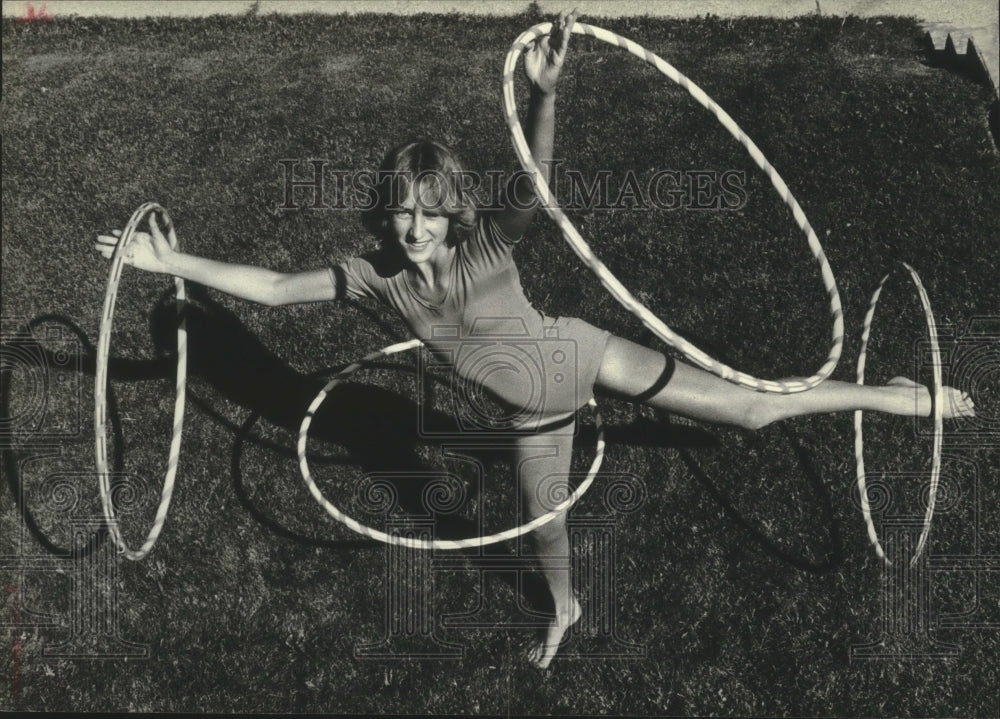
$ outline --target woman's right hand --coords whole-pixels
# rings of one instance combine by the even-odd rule
[[[167,273],[168,259],[174,251],[160,229],[156,220],[155,215],[151,214],[149,221],[150,233],[137,231],[133,235],[132,239],[124,252],[124,262],[139,269],[156,273]],[[109,260],[112,256],[122,234],[121,230],[113,230],[111,235],[99,235],[94,248]]]
[[[524,72],[531,87],[543,94],[550,94],[554,92],[560,72],[564,62],[572,29],[579,14],[575,8],[571,12],[561,11],[558,17],[552,24],[550,35],[544,36],[531,42],[524,54]]]

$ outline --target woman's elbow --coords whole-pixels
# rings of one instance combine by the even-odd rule
[[[291,303],[292,301],[289,295],[287,280],[287,276],[283,275],[277,275],[268,282],[262,283],[257,289],[253,298],[257,303],[270,307],[276,307]]]

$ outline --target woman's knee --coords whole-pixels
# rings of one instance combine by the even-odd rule
[[[748,402],[743,414],[743,419],[740,425],[743,429],[755,431],[759,430],[763,428],[777,420],[778,416],[774,409],[773,403],[763,396],[751,398]]]
[[[556,546],[568,539],[565,516],[565,511],[552,520],[544,524],[532,531],[531,537],[537,549],[542,550],[546,548]]]
[[[657,351],[617,336],[613,335],[608,339],[594,388],[615,397],[641,403],[649,401],[663,390],[673,377],[675,366],[673,358]]]

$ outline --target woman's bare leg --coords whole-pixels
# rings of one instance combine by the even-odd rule
[[[518,438],[516,453],[516,468],[522,500],[528,521],[549,512],[569,493],[568,485],[572,446],[572,424],[555,432],[537,434]],[[570,572],[570,547],[566,527],[565,512],[548,523],[536,529],[531,535],[538,561],[554,601],[555,615],[544,636],[529,652],[529,662],[540,668],[546,668],[556,653],[566,631],[581,616],[581,609],[573,593]]]
[[[909,416],[928,416],[932,410],[928,389],[902,377],[893,378],[886,386],[870,386],[827,379],[809,391],[790,394],[763,393],[736,385],[698,368],[677,361],[672,378],[665,376],[669,360],[661,353],[613,335],[607,345],[594,389],[697,420],[757,429],[775,421],[803,415],[855,410],[869,410]],[[968,394],[946,386],[943,410],[945,417],[972,416],[975,408]]]

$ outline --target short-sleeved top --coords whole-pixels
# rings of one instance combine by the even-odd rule
[[[457,246],[447,293],[442,303],[434,305],[416,294],[398,257],[388,250],[377,250],[335,265],[330,269],[340,297],[376,299],[399,313],[415,336],[423,341],[435,361],[453,369],[453,380],[464,380],[471,392],[481,387],[519,419],[542,418],[547,420],[576,410],[589,400],[608,334],[579,320],[549,318],[531,306],[524,293],[512,254],[516,242],[505,235],[489,213],[482,213],[472,234]]]

